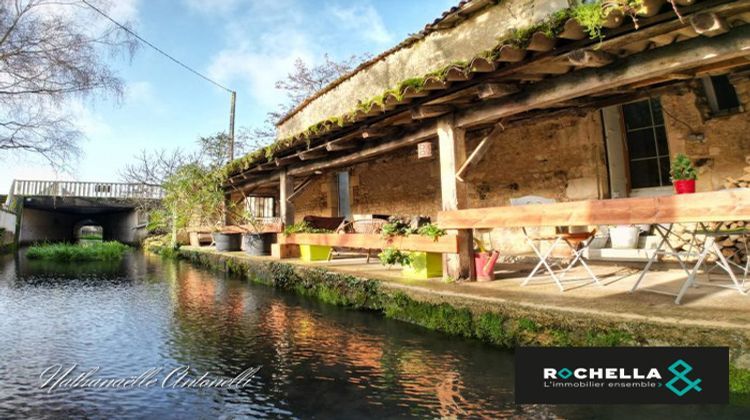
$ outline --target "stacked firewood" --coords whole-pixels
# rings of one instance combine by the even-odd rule
[[[747,250],[750,245],[748,242],[748,236],[743,234],[737,234],[717,238],[717,242],[721,249],[723,254],[732,261],[738,264],[744,264],[748,259]],[[750,155],[746,155],[745,159],[747,166],[745,166],[743,175],[738,178],[726,177],[724,185],[725,189],[744,188],[750,188]],[[734,230],[741,231],[744,229],[750,229],[750,225],[746,225],[749,221],[737,221],[724,224],[723,230]]]
[[[724,186],[726,189],[741,188],[746,188],[750,187],[750,154],[745,157],[746,164],[749,166],[744,167],[744,174],[740,177],[735,179],[734,177],[727,177],[725,180]]]

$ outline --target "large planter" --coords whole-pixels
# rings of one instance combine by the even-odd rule
[[[240,251],[241,247],[242,235],[239,233],[213,233],[213,237],[217,252],[229,252]]]
[[[494,250],[492,253],[482,252],[475,253],[475,266],[477,281],[490,281],[495,280],[495,264],[500,253]]]
[[[633,249],[637,247],[640,230],[637,226],[625,225],[610,228],[609,232],[612,248],[617,249]]]
[[[684,194],[695,193],[696,187],[696,180],[674,180],[673,183],[675,190],[676,194]]]
[[[436,277],[441,277],[443,273],[442,262],[442,254],[429,252],[410,252],[411,264],[402,268],[402,275],[405,277],[415,279],[426,279]]]
[[[300,257],[302,261],[310,262],[315,261],[324,261],[328,260],[331,250],[331,246],[311,245],[304,245],[299,245],[300,253]]]
[[[268,233],[246,233],[242,235],[243,247],[244,252],[252,256],[259,256],[270,255],[271,251],[271,246],[274,234]]]

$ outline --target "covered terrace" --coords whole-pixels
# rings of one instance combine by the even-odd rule
[[[447,223],[437,212],[458,210],[483,214],[488,209],[507,205],[510,198],[528,195],[552,196],[558,201],[594,200],[603,203],[625,197],[670,194],[671,186],[666,171],[671,155],[681,150],[703,165],[699,191],[723,189],[722,178],[741,170],[750,151],[750,129],[743,106],[750,106],[750,2],[677,0],[646,1],[635,22],[621,12],[613,11],[602,24],[602,38],[592,33],[568,11],[568,2],[526,2],[507,0],[503,9],[493,1],[463,1],[418,34],[363,65],[303,103],[278,124],[279,142],[262,153],[255,153],[230,164],[225,188],[228,198],[261,197],[275,201],[272,213],[288,226],[308,215],[356,218],[376,215],[423,214],[451,230],[438,243],[444,256],[444,278],[475,279],[473,239],[476,228],[496,230],[494,247],[506,256],[529,252],[514,225]],[[515,291],[516,282],[501,281],[460,287],[535,299],[526,293],[545,293],[546,285]],[[363,266],[352,260],[335,260],[321,265],[392,277],[394,272],[375,264]],[[624,283],[617,280],[612,287],[587,288],[579,293],[596,294],[603,309]],[[638,157],[633,142],[641,128],[650,128],[651,150]],[[328,240],[380,247],[386,246],[376,239],[343,234]],[[730,291],[696,289],[687,295],[707,294],[691,304],[712,302]],[[735,94],[739,106],[722,105],[727,80]],[[421,251],[439,246],[422,242],[404,249]],[[746,206],[731,216],[738,220],[750,219]],[[293,240],[279,235],[279,245],[300,245]],[[619,272],[620,266],[605,265],[596,269]],[[649,123],[632,122],[645,112]],[[504,278],[518,278],[518,270],[511,269]],[[654,219],[654,223],[684,221]]]

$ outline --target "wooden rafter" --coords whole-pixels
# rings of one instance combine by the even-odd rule
[[[583,70],[556,78],[548,82],[541,82],[528,88],[523,95],[516,95],[498,103],[489,103],[460,113],[458,119],[459,126],[466,127],[481,124],[533,109],[546,107],[567,100],[589,95],[671,73],[688,71],[692,68],[745,56],[750,52],[750,25],[736,28],[727,34],[712,38],[699,38],[645,52],[638,56],[622,60],[608,68]]]

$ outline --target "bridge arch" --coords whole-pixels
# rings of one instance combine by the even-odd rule
[[[82,226],[97,225],[103,227],[103,240],[115,240],[130,244],[138,244],[146,235],[146,219],[138,209],[142,206],[152,207],[162,199],[163,191],[160,187],[140,184],[107,183],[62,181],[34,181],[14,180],[7,202],[16,202],[20,204],[18,215],[20,222],[18,240],[20,244],[26,244],[45,241],[54,242],[74,242]]]
[[[73,226],[73,240],[76,242],[80,240],[83,233],[83,228],[88,227],[94,227],[98,228],[99,234],[100,232],[103,240],[105,236],[104,226],[101,222],[93,218],[86,218],[76,222]]]

